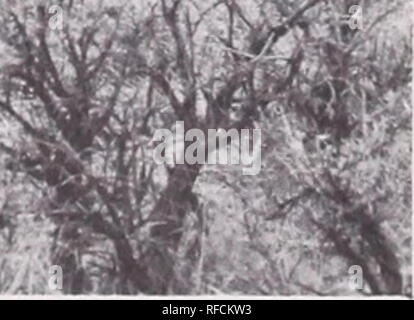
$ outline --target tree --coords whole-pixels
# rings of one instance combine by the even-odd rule
[[[101,292],[163,294],[172,293],[209,292],[209,274],[224,274],[226,269],[213,261],[220,251],[209,250],[209,229],[220,215],[222,211],[235,215],[234,224],[241,239],[251,247],[245,257],[266,262],[270,270],[253,265],[246,277],[239,271],[231,285],[221,289],[268,293],[326,293],[332,281],[304,284],[296,273],[299,269],[316,271],[315,255],[342,270],[347,265],[360,265],[364,271],[365,291],[374,294],[404,294],[408,289],[404,284],[402,266],[409,264],[409,253],[396,250],[395,243],[409,239],[409,177],[408,158],[411,109],[408,100],[411,75],[409,37],[404,34],[388,43],[384,39],[389,29],[381,23],[402,11],[406,2],[398,1],[391,9],[383,1],[365,2],[364,30],[351,30],[337,15],[347,14],[354,1],[325,1],[313,0],[297,2],[219,0],[200,3],[189,0],[160,0],[118,6],[109,1],[92,1],[86,6],[80,1],[59,1],[64,17],[64,29],[51,31],[49,4],[35,1],[9,5],[3,15],[0,52],[14,55],[2,66],[0,116],[11,125],[1,132],[0,147],[7,155],[8,168],[35,199],[42,199],[42,206],[34,212],[44,223],[53,222],[51,262],[62,266],[65,275],[64,289],[65,293]],[[263,174],[246,178],[234,172],[209,173],[201,164],[158,167],[151,157],[151,138],[156,128],[172,128],[176,121],[183,121],[186,128],[209,129],[249,129],[260,127],[265,134]],[[227,187],[237,206],[229,210],[209,204],[206,190],[217,184]],[[99,279],[105,279],[111,288],[93,288],[94,271],[97,267]],[[287,252],[290,258],[283,260],[289,276],[277,266]],[[302,248],[298,237],[312,243],[312,248]],[[254,281],[263,270],[265,279],[258,286]],[[272,243],[274,235],[278,240],[273,248]],[[240,264],[252,265],[241,258]],[[342,262],[331,262],[339,256]],[[18,210],[11,210],[13,219]]]

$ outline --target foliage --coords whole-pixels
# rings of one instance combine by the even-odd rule
[[[255,294],[278,295],[410,294],[411,260],[411,122],[410,90],[412,58],[408,1],[363,1],[364,30],[351,30],[342,17],[357,0],[323,1],[224,0],[196,2],[192,0],[98,1],[18,1],[1,0],[3,9],[0,15],[0,161],[0,236],[0,291],[4,293],[50,293],[47,287],[47,267],[56,263],[64,269],[64,294]],[[256,176],[245,176],[228,166],[211,167],[196,165],[157,166],[152,159],[152,135],[157,128],[172,128],[176,120],[184,121],[186,128],[262,129],[262,171]],[[365,287],[357,293],[348,286],[348,267],[359,264],[364,270]],[[49,25],[51,3],[63,7],[63,30],[52,30]]]

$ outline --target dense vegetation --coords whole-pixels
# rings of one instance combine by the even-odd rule
[[[47,285],[49,266],[60,265],[63,269],[63,292],[69,294],[254,294],[277,295],[411,294],[411,111],[410,94],[412,57],[409,1],[362,1],[363,29],[351,29],[342,16],[359,1],[339,0],[280,1],[276,0],[196,0],[86,1],[0,1],[0,292],[10,294],[51,293]],[[262,171],[257,175],[249,176],[230,166],[156,165],[152,157],[152,136],[157,128],[171,128],[180,119],[187,128],[262,129]],[[358,292],[348,287],[348,268],[354,264],[363,268],[364,288]],[[52,3],[62,7],[64,28],[52,28],[57,13],[48,11]]]

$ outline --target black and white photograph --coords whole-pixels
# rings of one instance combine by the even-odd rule
[[[0,299],[47,297],[51,299],[110,297],[114,299],[230,297],[234,299],[253,298],[349,299],[384,298],[412,299],[412,220],[412,89],[413,1],[407,0],[19,0],[0,0]],[[192,317],[199,311],[214,314],[251,313],[250,305],[214,306],[201,310],[164,304],[159,314]]]

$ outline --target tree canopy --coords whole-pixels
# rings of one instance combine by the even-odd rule
[[[411,105],[410,98],[412,49],[409,1],[302,0],[298,1],[258,0],[152,0],[130,1],[95,0],[25,1],[2,0],[0,19],[0,293],[51,293],[47,286],[47,270],[52,264],[63,267],[63,294],[215,294],[312,295],[387,294],[409,295],[411,291]],[[262,134],[262,164],[260,174],[248,176],[231,166],[205,166],[197,164],[156,165],[152,156],[154,131],[161,128],[172,129],[177,121],[183,121],[186,128],[209,129],[260,129]],[[364,286],[356,291],[348,286],[350,266],[362,267]],[[349,26],[351,6],[361,5],[363,26],[355,29]]]

